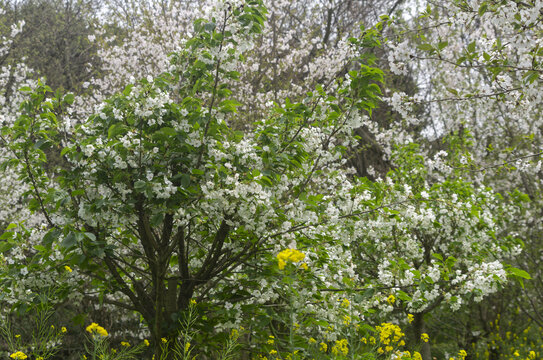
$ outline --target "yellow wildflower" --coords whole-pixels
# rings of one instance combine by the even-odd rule
[[[312,337],[309,337],[311,338],[307,341],[311,344],[315,344],[317,341]]]
[[[326,352],[327,350],[327,344],[323,342],[322,342],[319,344],[320,346],[319,350],[323,352]]]
[[[22,336],[20,334],[16,334],[15,337],[17,339],[18,339]]]
[[[421,338],[422,341],[426,343],[429,341],[429,335],[426,333],[422,333],[420,338]]]
[[[351,317],[347,315],[344,315],[343,318],[343,324],[345,325],[349,325],[351,321]]]
[[[64,269],[69,272],[70,272],[71,274],[72,270],[69,266],[65,265],[67,266],[64,266]]]
[[[307,263],[303,262],[305,263],[303,263],[299,266],[304,270],[308,270],[308,266]]]
[[[161,338],[162,343],[165,344],[167,343],[167,339],[165,338]]]
[[[283,270],[285,266],[288,261],[296,263],[304,259],[305,258],[305,254],[295,249],[286,249],[277,254],[277,256],[279,269]]]
[[[144,344],[144,345],[148,347],[149,345],[150,347],[150,344],[148,340],[146,339],[145,338],[143,342]]]
[[[407,315],[408,319],[408,322],[411,323],[412,323],[414,319],[414,315],[413,314],[409,314]]]
[[[10,358],[14,359],[18,359],[22,360],[27,359],[27,355],[24,353],[20,351],[18,351],[16,352],[11,354],[10,357]]]
[[[379,354],[383,354],[384,352],[385,351],[381,348],[383,347],[379,347],[377,351]]]
[[[273,350],[270,350],[269,354],[272,355],[278,354],[277,353],[277,351],[272,349]]]
[[[185,351],[186,354],[188,352],[191,345],[188,341],[185,345],[184,351]]]
[[[88,326],[87,325],[86,331],[92,334],[96,334],[95,333],[103,337],[109,336],[108,335],[107,331],[96,323],[93,323]]]
[[[342,304],[341,305],[346,308],[349,307],[350,303],[351,302],[347,299],[345,298],[342,300]]]
[[[61,327],[61,333],[66,333],[67,331],[66,327]]]
[[[193,299],[191,299],[190,302],[190,304],[195,305],[198,303]]]
[[[345,357],[348,353],[348,343],[347,339],[340,339],[342,340],[337,340],[335,341],[335,345],[331,348],[333,354],[336,355],[343,354]]]
[[[394,294],[393,296],[392,294],[388,296],[387,301],[388,303],[392,305],[393,304],[394,304],[396,300],[394,296]]]
[[[412,359],[415,360],[422,360],[422,357],[420,353],[416,351],[414,351]]]
[[[236,339],[239,337],[239,333],[237,329],[232,329],[230,334],[230,338],[235,340]]]
[[[121,344],[121,346],[126,347],[130,347],[130,343],[128,342],[126,342],[122,341]]]
[[[460,359],[462,360],[465,359],[466,355],[467,357],[467,353],[466,351],[462,349],[463,350],[460,350],[458,354]]]

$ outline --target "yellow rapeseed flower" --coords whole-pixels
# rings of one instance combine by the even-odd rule
[[[20,351],[18,351],[16,352],[11,354],[10,357],[10,358],[14,359],[18,359],[22,360],[27,359],[27,355],[24,353]]]
[[[286,249],[277,254],[278,263],[278,267],[282,270],[285,267],[287,262],[292,262],[296,263],[304,259],[305,258],[305,254],[295,249]]]

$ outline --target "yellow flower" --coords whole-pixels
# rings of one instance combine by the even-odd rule
[[[85,359],[87,359],[86,355],[83,355],[83,359],[87,360]]]
[[[188,341],[185,345],[184,351],[185,351],[186,354],[188,352],[191,345]]]
[[[267,344],[272,345],[274,344],[274,337],[273,335],[269,335],[269,337],[267,341]]]
[[[351,317],[347,315],[344,315],[343,318],[343,324],[345,325],[349,325],[351,321]]]
[[[317,341],[312,337],[309,337],[311,338],[307,341],[311,344],[315,344]]]
[[[416,351],[414,351],[412,359],[415,360],[422,360],[422,357],[420,353]]]
[[[367,344],[367,339],[364,337],[362,337],[360,341],[365,344]]]
[[[128,342],[126,342],[122,341],[121,344],[121,346],[126,347],[130,347],[130,343]]]
[[[97,334],[103,337],[109,336],[108,335],[107,331],[96,323],[93,323],[88,326],[87,325],[86,331],[92,334]]]
[[[44,358],[40,356],[35,359],[37,360],[44,360]]]
[[[346,308],[349,307],[350,303],[348,299],[344,298],[342,301],[342,304],[341,305]]]
[[[392,305],[393,304],[394,304],[396,300],[394,296],[394,294],[393,296],[392,294],[388,296],[387,301],[388,303]]]
[[[377,351],[379,354],[383,354],[384,352],[385,351],[381,348],[383,347],[379,347]]]
[[[72,270],[69,266],[65,265],[67,266],[64,266],[64,269],[69,272],[70,272],[71,274]]]
[[[463,360],[467,355],[467,352],[466,351],[462,349],[463,350],[460,350],[458,354],[459,354],[459,358]]]
[[[15,337],[17,339],[18,339],[22,336],[20,334],[16,334]]]
[[[150,344],[148,340],[146,339],[145,338],[143,342],[144,344],[144,345],[148,347],[149,345],[150,347]]]
[[[165,344],[167,343],[167,339],[165,338],[161,338],[162,343]]]
[[[420,338],[421,338],[422,341],[426,343],[429,341],[429,335],[426,333],[422,333]]]
[[[305,262],[301,264],[300,267],[305,270],[308,270],[308,267],[307,262],[306,264]]]
[[[230,338],[235,340],[236,339],[239,337],[239,333],[237,329],[232,329],[230,334]]]
[[[53,329],[54,331],[55,327],[54,325],[53,325],[51,325],[51,329]]]
[[[66,333],[67,331],[66,327],[61,327],[61,333]]]
[[[348,343],[347,339],[340,339],[342,340],[337,340],[335,341],[335,345],[331,348],[333,354],[336,355],[343,354],[345,357],[348,353]]]
[[[195,305],[197,304],[196,300],[192,299],[190,300],[190,304]]]
[[[535,351],[530,351],[529,354],[529,359],[535,359],[536,355]]]
[[[516,357],[519,357],[520,355],[518,351],[519,350],[516,350],[513,355]]]
[[[10,358],[14,359],[18,359],[22,360],[27,359],[27,355],[20,351],[18,351],[16,352],[11,354],[10,357]]]
[[[304,259],[305,258],[305,254],[295,249],[286,249],[277,254],[278,264],[279,269],[283,270],[285,266],[288,261],[296,263]]]
[[[409,323],[412,323],[414,319],[414,315],[413,314],[409,314],[407,315]]]
[[[278,354],[277,353],[277,351],[272,349],[273,350],[270,350],[269,354],[272,355]]]
[[[390,346],[386,346],[385,349],[388,353],[389,352],[393,350],[393,347],[389,345]]]
[[[319,344],[320,346],[319,350],[323,352],[326,352],[327,350],[327,344],[323,342],[322,342]]]
[[[117,349],[113,348],[112,350],[111,348],[111,352],[114,354],[118,353],[117,352]]]

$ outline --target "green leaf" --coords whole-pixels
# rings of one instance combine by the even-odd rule
[[[60,245],[63,248],[67,250],[68,250],[76,246],[77,242],[76,236],[75,236],[74,232],[69,232],[67,236],[65,236]]]
[[[485,2],[483,2],[480,6],[478,12],[479,16],[482,16],[488,9],[488,4]]]
[[[419,49],[425,51],[430,51],[434,50],[433,46],[431,44],[425,43],[427,44],[421,44],[416,47]]]
[[[141,180],[139,180],[134,183],[134,189],[141,192],[146,186],[146,182]]]
[[[470,43],[467,47],[467,51],[470,53],[471,53],[475,52],[476,46],[476,42],[474,41]]]
[[[70,93],[65,95],[64,100],[67,104],[71,105],[74,101],[74,95]]]
[[[513,276],[529,280],[532,279],[530,275],[525,271],[524,270],[513,267],[510,267],[508,270],[509,274]]]

